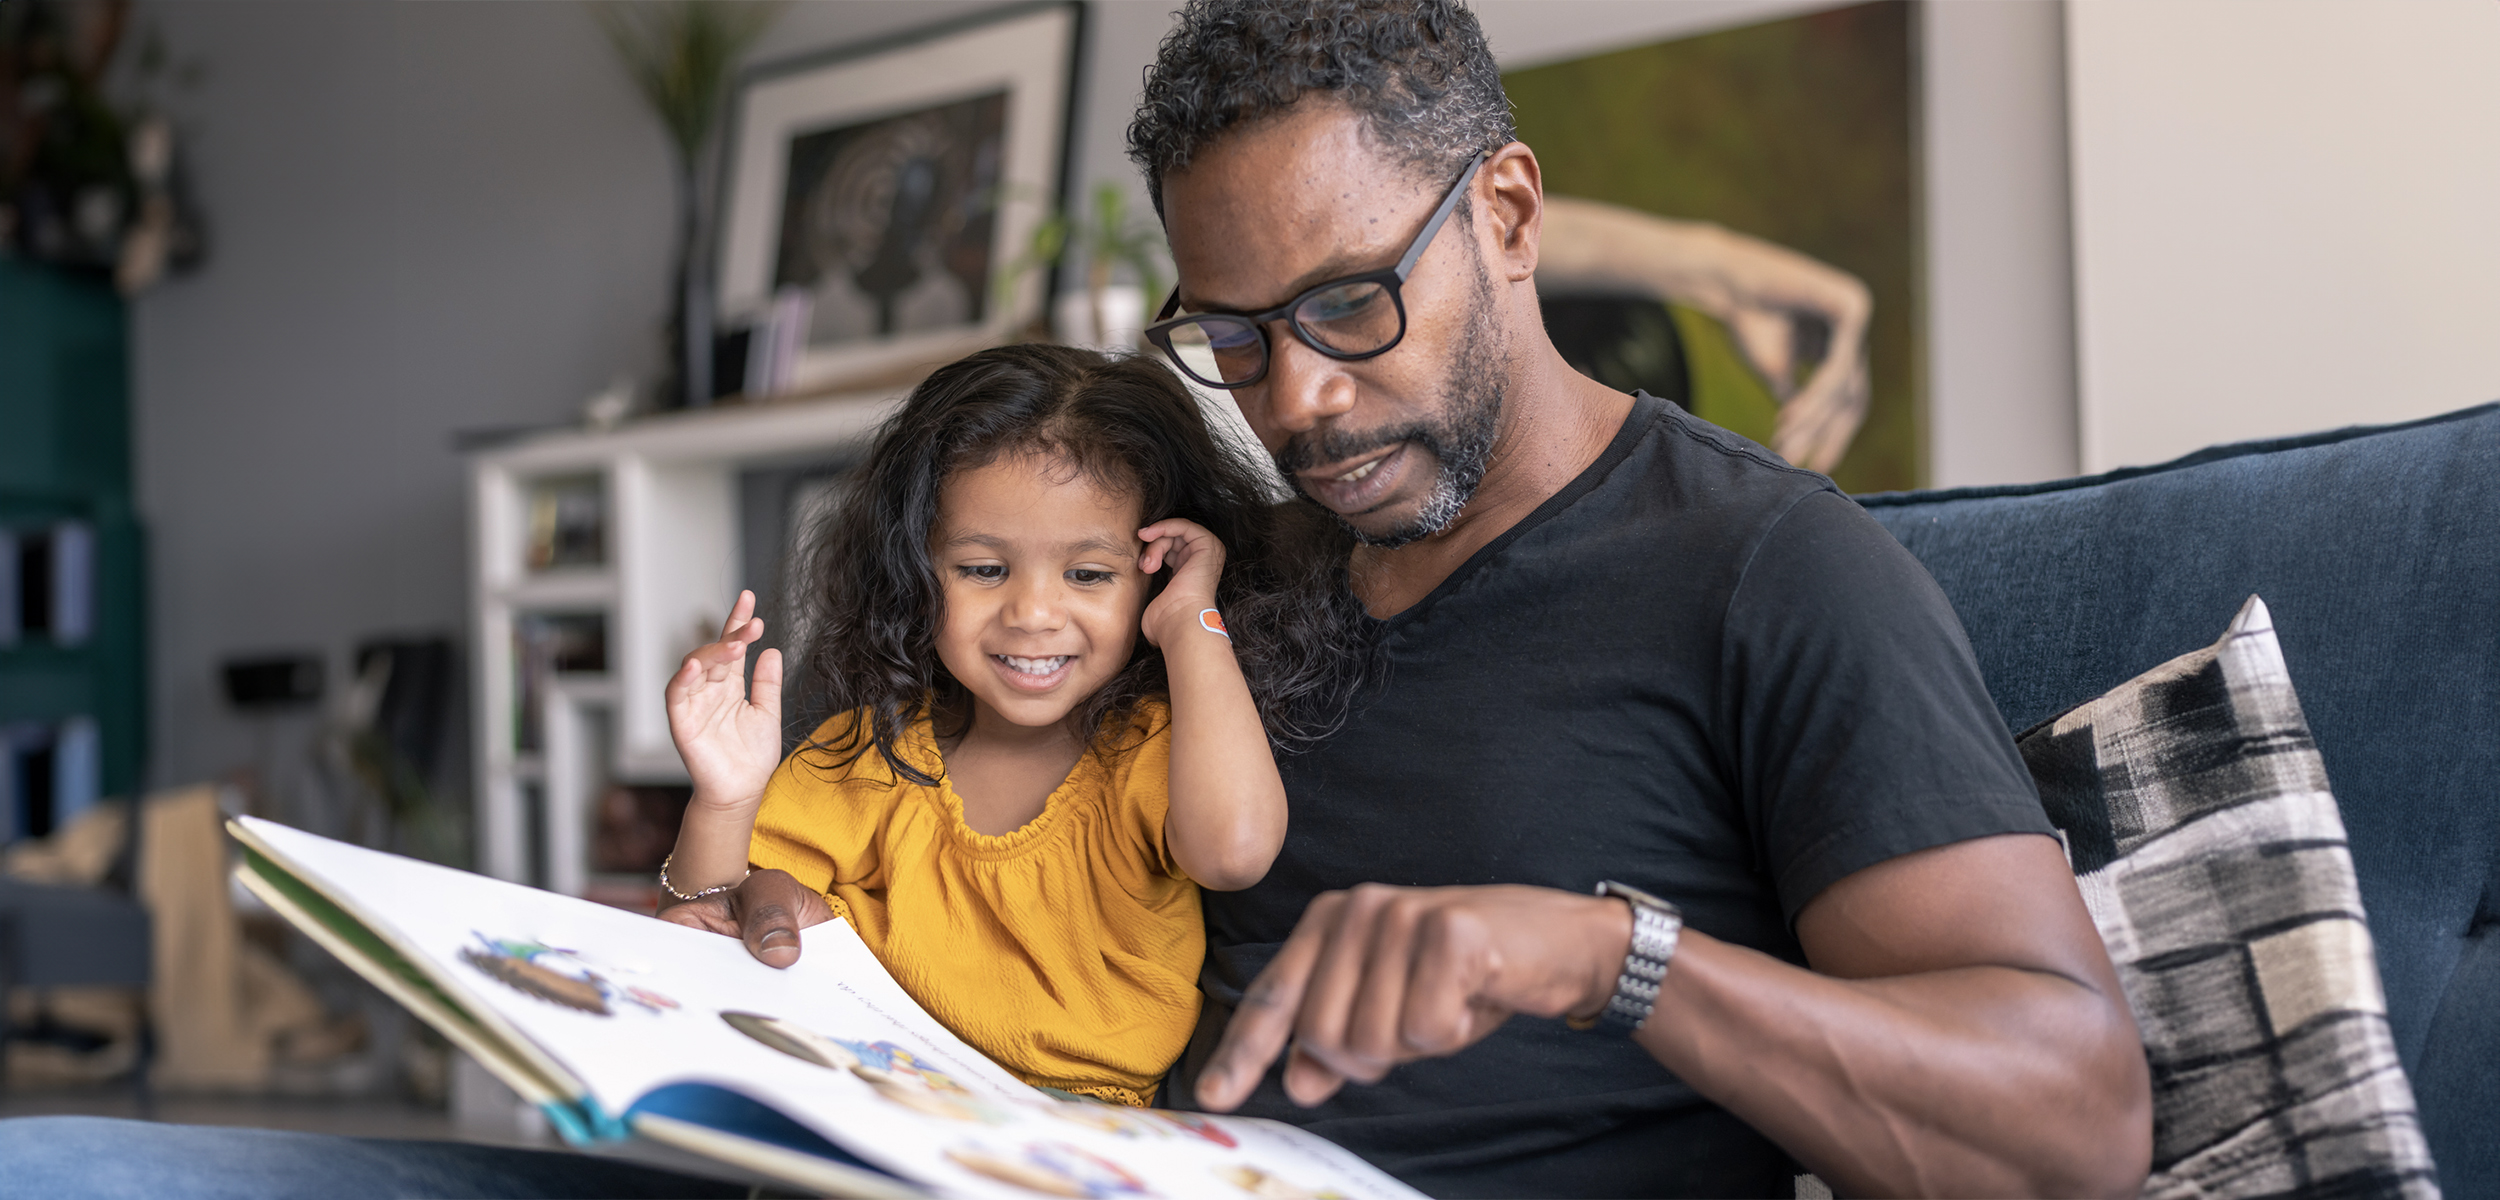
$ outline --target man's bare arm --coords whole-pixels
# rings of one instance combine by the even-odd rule
[[[2134,1195],[2150,1165],[2151,1101],[2140,1037],[2107,956],[2055,841],[2013,834],[1955,844],[1878,864],[1836,883],[1799,913],[1798,934],[1816,974],[1719,941],[1676,956],[1658,1012],[1635,1038],[1680,1076],[1769,1135],[1839,1189],[1859,1194]]]
[[[2054,841],[2021,834],[1959,843],[1883,863],[1839,881],[1803,910],[1797,927],[1814,972],[1688,930],[1638,1043],[1698,1090],[1753,1124],[1844,1192],[1870,1194],[2134,1194],[2150,1158],[2150,1088],[2133,1018]],[[1202,1104],[1236,1107],[1291,1039],[1285,1087],[1298,1103],[1318,1103],[1348,1080],[1375,1082],[1398,1062],[1461,1050],[1516,1012],[1549,1017],[1596,1011],[1609,995],[1631,931],[1623,903],[1526,887],[1411,889],[1370,887],[1321,897],[1252,988],[1198,1086]]]

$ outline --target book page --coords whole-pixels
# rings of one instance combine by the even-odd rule
[[[1368,1200],[1419,1195],[1323,1139],[1271,1122],[1062,1100],[1025,1085],[933,1020],[896,984],[847,924],[838,920],[804,930],[800,961],[783,971],[756,962],[741,942],[572,898],[340,843],[247,817],[243,828],[277,863],[352,913],[480,1016],[527,1039],[579,1081],[604,1113],[629,1119],[636,1100],[665,1084],[694,1083],[726,1088],[759,1100],[872,1164],[950,1195],[1001,1197],[1300,1197]]]

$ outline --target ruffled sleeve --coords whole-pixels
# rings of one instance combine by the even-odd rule
[[[748,860],[757,869],[781,869],[829,897],[838,884],[874,889],[886,886],[878,833],[905,791],[873,746],[846,765],[830,752],[804,745],[781,763],[768,783],[752,835]],[[810,743],[839,745],[860,712],[831,718],[812,735]]]

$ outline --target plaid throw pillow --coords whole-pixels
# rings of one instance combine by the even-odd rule
[[[2017,738],[2144,1033],[2155,1104],[2155,1151],[2146,1197],[2298,1195],[2437,1197],[2439,1186],[2392,1036],[2344,829],[2262,601],[2252,596],[2218,643],[2165,664]]]

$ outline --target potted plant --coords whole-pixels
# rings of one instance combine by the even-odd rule
[[[1147,305],[1161,297],[1165,238],[1158,223],[1131,212],[1127,191],[1115,182],[1097,183],[1081,220],[1056,209],[1038,225],[1029,248],[999,280],[1002,300],[1026,272],[1051,267],[1082,269],[1083,289],[1059,296],[1051,309],[1055,328],[1047,332],[1062,343],[1131,350],[1139,346]]]
[[[673,153],[678,219],[673,292],[667,334],[670,353],[661,403],[666,407],[707,405],[712,395],[713,296],[709,265],[703,254],[711,197],[704,185],[707,156],[731,78],[739,60],[778,15],[781,4],[746,0],[667,0],[663,2],[605,3],[592,9],[632,79],[665,128]]]

